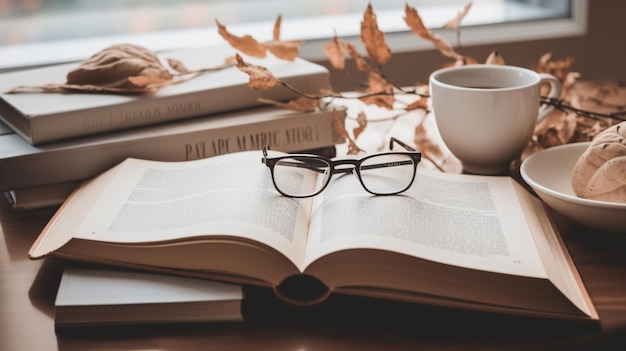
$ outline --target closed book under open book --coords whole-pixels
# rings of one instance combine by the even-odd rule
[[[81,183],[81,181],[68,181],[70,182],[55,183],[48,185],[37,186],[30,188],[24,188],[16,190],[5,191],[4,194],[11,207],[16,210],[28,210],[61,205],[69,196]]]
[[[189,322],[219,322],[244,321],[242,310],[243,290],[241,286],[201,279],[135,271],[89,267],[69,267],[64,270],[55,301],[55,326],[60,327],[95,325],[168,323]]]
[[[413,186],[399,195],[377,196],[367,193],[353,176],[347,174],[333,178],[323,193],[311,198],[298,199],[281,196],[273,186],[270,173],[262,162],[262,151],[249,151],[193,161],[172,163],[129,159],[82,186],[65,202],[41,233],[29,252],[31,259],[54,255],[71,259],[202,277],[234,283],[270,287],[285,301],[295,304],[316,304],[332,293],[372,297],[467,309],[549,318],[597,322],[598,316],[567,250],[541,202],[511,178],[442,173],[419,168]],[[312,187],[317,177],[299,179],[300,187]]]

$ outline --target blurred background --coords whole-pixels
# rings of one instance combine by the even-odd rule
[[[498,50],[507,63],[529,67],[548,51],[557,59],[569,55],[575,58],[574,70],[581,72],[582,78],[594,79],[626,77],[626,42],[623,37],[626,27],[622,14],[626,12],[626,2],[617,0],[473,0],[471,9],[461,24],[461,31],[441,29],[442,25],[457,15],[470,1],[454,0],[145,0],[0,0],[0,71],[65,62],[79,61],[113,43],[133,42],[157,51],[225,43],[218,35],[215,25],[216,19],[236,35],[250,34],[260,41],[271,40],[273,24],[278,15],[283,15],[281,39],[305,39],[300,56],[328,66],[322,47],[335,33],[343,39],[361,45],[358,38],[363,11],[371,4],[393,54],[385,70],[391,78],[403,85],[425,82],[429,73],[449,61],[435,50],[432,45],[410,32],[403,19],[405,5],[415,7],[428,27],[454,44],[458,51],[482,61],[494,50]],[[350,88],[349,83],[334,75],[335,89]]]

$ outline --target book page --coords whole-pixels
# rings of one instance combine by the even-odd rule
[[[323,195],[314,201],[306,260],[307,264],[328,253],[351,248],[370,248],[388,250],[446,264],[487,271],[536,277],[546,276],[523,211],[512,184],[513,180],[507,177],[488,177],[440,173],[435,171],[419,170],[413,185],[408,191],[399,195],[387,196],[374,196],[367,193],[353,176],[347,175],[333,179]]]
[[[283,197],[274,189],[269,170],[261,161],[262,153],[258,150],[187,162],[156,162],[137,160],[127,160],[111,182],[115,190],[107,192],[98,200],[80,226],[77,237],[85,239],[113,242],[148,242],[174,240],[184,237],[212,235],[234,235],[264,243],[276,249],[300,266],[303,258],[311,201]]]
[[[571,301],[580,309],[593,318],[598,319],[597,312],[585,288],[581,278],[571,257],[567,251],[567,249],[548,213],[545,209],[546,205],[538,198],[530,195],[526,190],[519,186],[516,191],[525,193],[520,195],[522,206],[526,211],[534,215],[529,216],[532,220],[531,225],[537,228],[533,233],[537,248],[541,255],[549,280]]]

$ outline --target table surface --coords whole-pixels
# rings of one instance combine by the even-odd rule
[[[267,350],[364,350],[375,349],[396,350],[501,349],[516,350],[539,349],[626,349],[626,237],[612,236],[581,227],[554,213],[554,218],[600,316],[600,325],[546,322],[514,317],[413,305],[409,307],[390,302],[377,305],[362,303],[350,308],[330,307],[315,313],[288,314],[285,318],[269,319],[246,323],[207,323],[114,328],[98,327],[56,334],[54,326],[54,300],[65,262],[59,259],[29,260],[27,251],[56,209],[52,208],[20,212],[12,210],[5,201],[0,201],[0,350],[83,350],[87,349],[170,350],[240,350],[244,349]],[[408,141],[413,140],[416,117],[389,118],[372,113],[373,120],[359,140],[365,150],[378,149],[389,134]],[[447,164],[453,171],[459,165]],[[357,123],[354,119],[349,119],[348,125]]]

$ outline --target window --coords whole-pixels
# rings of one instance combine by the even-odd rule
[[[405,3],[416,8],[427,26],[434,29],[439,28],[463,9],[468,0],[248,0],[131,0],[121,1],[60,0],[56,1],[30,0],[0,0],[0,32],[5,34],[0,39],[0,70],[80,60],[113,43],[129,42],[142,45],[156,51],[225,42],[218,36],[215,26],[216,19],[228,27],[229,31],[238,35],[251,34],[260,40],[270,40],[272,33],[272,26],[278,14],[282,15],[282,39],[305,39],[300,56],[313,60],[322,59],[324,55],[320,46],[336,33],[343,39],[357,41],[363,12],[370,2],[378,18],[379,27],[386,33],[387,41],[394,52],[431,49],[432,45],[415,38],[403,21]],[[462,23],[462,44],[467,45],[563,36],[580,35],[585,32],[586,0],[473,0],[472,9]],[[454,31],[439,31],[452,41],[456,40]]]

